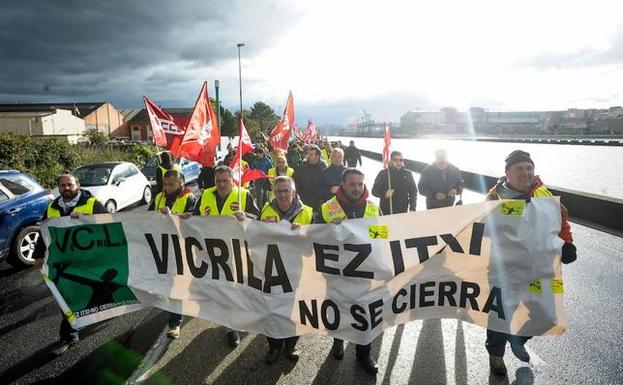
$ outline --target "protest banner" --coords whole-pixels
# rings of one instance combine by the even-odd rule
[[[57,300],[76,328],[147,306],[155,306],[169,311],[206,319],[234,329],[255,332],[278,338],[309,333],[324,334],[362,344],[368,343],[387,328],[416,319],[455,318],[498,331],[526,336],[563,333],[566,327],[560,259],[560,205],[555,199],[536,198],[529,201],[495,201],[366,219],[347,220],[340,224],[314,224],[292,230],[289,223],[269,224],[251,220],[239,222],[232,217],[194,217],[187,219],[156,213],[123,213],[86,216],[78,220],[65,217],[51,219],[41,226],[49,254],[43,273]]]

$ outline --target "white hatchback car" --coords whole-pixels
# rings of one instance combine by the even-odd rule
[[[74,170],[73,173],[79,180],[81,188],[88,191],[100,201],[104,204],[109,213],[113,213],[140,201],[149,204],[152,197],[152,193],[149,181],[147,179],[134,164],[127,162],[107,162],[82,166]],[[58,188],[53,194],[58,197]]]

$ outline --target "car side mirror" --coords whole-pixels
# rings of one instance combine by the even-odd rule
[[[120,178],[116,178],[114,182],[115,185],[118,186],[127,179],[123,178],[125,177],[118,177]]]

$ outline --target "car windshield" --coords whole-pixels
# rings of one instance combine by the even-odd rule
[[[0,178],[0,183],[9,190],[12,194],[16,195],[20,195],[26,193],[30,191],[37,192],[43,189],[32,180],[24,175],[5,175]]]
[[[114,164],[97,164],[95,165],[84,166],[75,170],[73,174],[77,177],[81,186],[89,187],[90,186],[100,186],[108,184],[109,176],[110,178],[111,173],[115,166]]]

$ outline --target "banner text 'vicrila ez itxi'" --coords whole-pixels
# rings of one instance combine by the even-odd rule
[[[264,223],[252,220],[238,222],[232,217],[195,217],[185,219],[153,212],[87,216],[77,220],[66,217],[50,219],[42,225],[42,233],[49,250],[43,276],[73,327],[81,327],[148,306],[155,306],[169,311],[210,320],[233,329],[251,331],[274,337],[285,337],[310,333],[324,334],[362,344],[370,342],[387,328],[416,319],[456,318],[497,331],[528,336],[563,333],[566,327],[560,259],[560,205],[555,199],[537,198],[530,201],[495,201],[420,212],[345,221],[340,224],[308,225],[292,230],[289,223]]]

